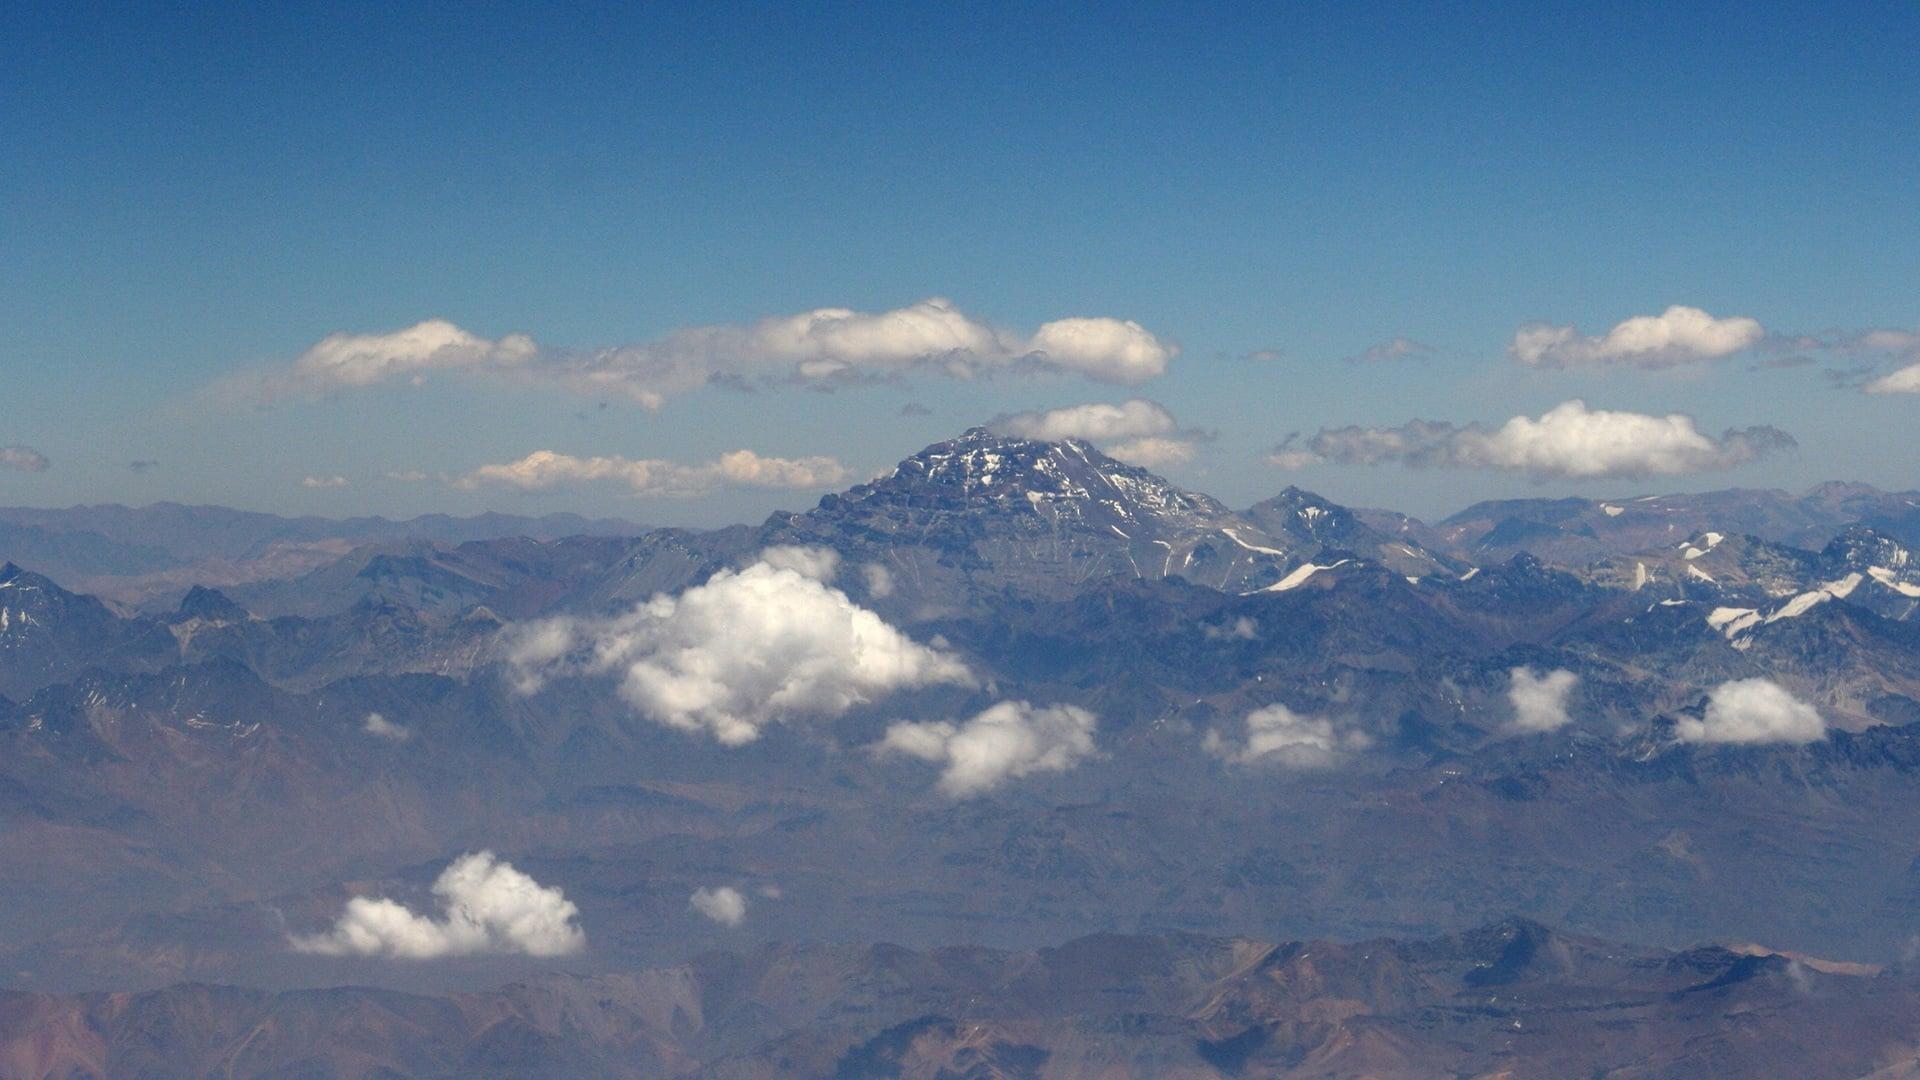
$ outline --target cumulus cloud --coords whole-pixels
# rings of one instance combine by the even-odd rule
[[[937,785],[942,792],[954,798],[965,798],[985,793],[1005,781],[1039,772],[1063,772],[1095,754],[1096,715],[1073,705],[1039,707],[1022,700],[997,703],[960,725],[948,722],[902,722],[889,727],[879,748],[884,752],[901,754],[944,766]]]
[[[1920,363],[1915,363],[1868,382],[1864,387],[1865,392],[1872,394],[1920,393]]]
[[[50,467],[50,461],[45,455],[30,447],[21,445],[0,446],[0,469],[28,472],[44,472]]]
[[[362,732],[375,737],[396,742],[403,742],[411,738],[412,733],[410,729],[403,725],[395,723],[387,719],[379,712],[369,712],[362,723]]]
[[[1528,733],[1552,731],[1570,723],[1571,717],[1567,708],[1569,696],[1579,681],[1579,676],[1570,670],[1558,669],[1542,674],[1529,667],[1511,668],[1508,698],[1514,712],[1513,730]]]
[[[1646,369],[1664,369],[1720,359],[1756,346],[1765,338],[1765,330],[1756,320],[1745,317],[1716,318],[1701,309],[1673,304],[1661,314],[1631,317],[1600,336],[1581,336],[1574,327],[1538,323],[1520,327],[1512,341],[1509,353],[1524,365],[1545,368],[1572,368],[1624,366]]]
[[[833,458],[817,456],[793,459],[762,456],[745,449],[725,453],[713,462],[691,465],[656,459],[631,459],[619,456],[578,457],[544,449],[512,462],[484,465],[451,481],[465,491],[490,486],[536,491],[602,483],[618,485],[639,496],[694,496],[723,487],[806,489],[829,487],[843,483],[850,476],[847,468]]]
[[[345,477],[337,475],[330,476],[307,476],[302,479],[301,484],[302,488],[322,490],[338,489],[347,486],[348,482]]]
[[[1700,432],[1691,416],[1675,413],[1663,417],[1630,412],[1589,409],[1584,402],[1572,399],[1536,418],[1517,415],[1498,427],[1418,420],[1393,428],[1348,427],[1322,430],[1301,444],[1291,437],[1272,452],[1268,461],[1289,468],[1330,461],[1341,464],[1374,465],[1393,462],[1416,468],[1435,467],[1498,469],[1524,472],[1536,478],[1640,478],[1733,468],[1796,445],[1790,435],[1768,425],[1729,431],[1716,438]]]
[[[768,725],[796,716],[831,717],[897,690],[939,684],[971,684],[967,666],[947,653],[920,645],[819,578],[822,562],[804,566],[785,554],[775,554],[778,566],[763,560],[739,571],[724,571],[676,596],[659,595],[622,617],[603,620],[561,618],[538,621],[509,631],[505,653],[520,688],[531,693],[550,677],[607,674],[618,676],[622,697],[644,716],[681,730],[707,733],[726,745],[740,745],[758,738]]]
[[[990,426],[1004,434],[1043,441],[1081,440],[1095,444],[1116,459],[1151,468],[1185,463],[1195,457],[1202,432],[1182,431],[1172,414],[1157,402],[1136,398],[1118,404],[1094,403],[1036,412],[1025,412],[997,418]]]
[[[1203,741],[1203,748],[1225,760],[1240,764],[1271,762],[1297,768],[1321,768],[1331,766],[1347,753],[1364,749],[1371,744],[1371,739],[1361,731],[1340,731],[1331,720],[1299,715],[1284,705],[1276,703],[1249,714],[1245,719],[1246,739],[1242,744],[1231,743],[1216,732],[1209,732]]]
[[[861,573],[869,595],[875,598],[885,598],[892,595],[896,588],[894,576],[889,568],[880,563],[868,563],[861,567]]]
[[[442,919],[419,915],[391,899],[354,897],[331,929],[319,935],[292,937],[291,944],[298,951],[329,956],[385,956],[419,960],[484,953],[515,953],[538,957],[563,956],[583,949],[586,938],[577,923],[578,909],[557,887],[545,887],[486,850],[458,858],[444,870],[431,888],[445,909]]]
[[[1134,384],[1162,375],[1178,351],[1134,322],[1110,318],[1069,318],[1043,324],[1029,337],[1009,333],[966,314],[947,300],[935,298],[878,314],[830,307],[751,323],[689,327],[650,342],[588,350],[552,350],[519,333],[491,341],[438,318],[390,333],[330,335],[283,370],[228,379],[223,389],[254,399],[318,393],[457,371],[543,383],[597,398],[621,397],[655,409],[670,398],[710,384],[759,385],[875,380],[922,371],[966,379],[1012,370],[1073,374],[1104,382]]]
[[[1757,677],[1724,682],[1711,691],[1702,719],[1684,718],[1676,724],[1676,735],[1684,742],[1697,743],[1763,744],[1773,743],[1804,744],[1824,739],[1827,727],[1816,709],[1768,678]]]
[[[828,582],[834,579],[838,574],[840,555],[830,548],[818,546],[778,545],[761,550],[756,560],[776,569],[789,570],[817,581]]]
[[[748,906],[747,898],[736,888],[729,886],[699,887],[690,897],[689,905],[698,913],[714,922],[730,927],[737,927],[744,921]]]

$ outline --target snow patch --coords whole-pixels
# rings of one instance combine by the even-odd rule
[[[1255,591],[1260,593],[1289,591],[1302,585],[1319,572],[1332,569],[1345,564],[1350,560],[1342,559],[1332,564],[1322,565],[1307,563],[1297,568],[1274,584]]]
[[[1221,532],[1242,548],[1255,552],[1285,557],[1287,552],[1277,549],[1252,543],[1242,538],[1232,527],[1222,527]]]

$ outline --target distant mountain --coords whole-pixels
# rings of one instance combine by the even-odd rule
[[[288,518],[211,506],[191,506],[165,502],[137,508],[109,504],[58,509],[0,507],[0,561],[12,560],[75,587],[128,602],[141,602],[157,596],[169,602],[194,584],[220,586],[291,576],[328,564],[355,547],[419,542],[445,545],[511,536],[544,540],[572,536],[634,536],[646,530],[632,522],[557,514],[534,518],[489,513],[463,518],[432,514],[399,521],[378,517],[331,519],[315,517]]]
[[[1312,1077],[1789,1075],[1808,1078],[1913,1077],[1920,1068],[1911,1048],[1920,1035],[1920,985],[1911,975],[1739,945],[1662,952],[1572,936],[1518,918],[1435,939],[1280,943],[1189,935],[1097,935],[1026,953],[962,947],[919,952],[888,945],[767,945],[742,953],[709,953],[672,968],[589,976],[542,976],[490,991],[432,996],[351,987],[277,994],[194,984],[134,995],[0,993],[0,1061],[13,1077],[219,1076],[245,1080],[293,1075],[408,1078],[467,1076],[758,1078],[981,1077]]]
[[[174,641],[161,622],[148,619],[123,619],[96,598],[69,592],[42,575],[31,573],[9,562],[0,566],[0,693],[19,698],[41,687],[70,678],[91,666],[108,666],[128,670],[148,670],[165,664],[174,654]]]
[[[1423,548],[1405,529],[1382,531],[1365,522],[1361,516],[1314,493],[1290,486],[1278,495],[1247,510],[1245,517],[1272,536],[1284,539],[1297,550],[1317,556],[1328,550],[1355,553],[1409,577],[1428,577],[1438,574],[1454,577],[1467,568],[1465,564],[1439,556]]]
[[[1780,490],[1730,490],[1613,500],[1565,499],[1502,500],[1475,504],[1418,533],[1433,549],[1473,560],[1502,559],[1521,551],[1561,564],[1582,565],[1612,556],[1671,547],[1706,533],[1751,536],[1770,543],[1817,550],[1850,525],[1865,523],[1911,546],[1920,546],[1920,492],[1887,493],[1865,485],[1828,483],[1797,496]]]

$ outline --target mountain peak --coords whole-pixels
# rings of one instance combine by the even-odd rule
[[[1063,515],[1118,528],[1158,519],[1184,527],[1227,514],[1224,507],[1208,496],[1183,490],[1149,470],[1119,462],[1079,439],[1047,442],[1002,435],[983,427],[973,427],[956,438],[936,443],[901,461],[890,476],[847,492],[848,502],[910,500],[916,505],[977,508],[1000,507],[1015,513],[1057,517]]]

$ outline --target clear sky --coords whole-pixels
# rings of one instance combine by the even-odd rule
[[[1099,6],[1036,13],[1017,6],[899,4],[768,9],[711,5],[26,5],[8,7],[0,41],[0,447],[0,504],[178,500],[317,514],[572,510],[662,522],[753,521],[996,415],[1144,398],[1161,410],[1089,436],[1163,441],[1140,453],[1176,480],[1244,506],[1295,482],[1340,500],[1436,515],[1486,496],[1806,485],[1830,477],[1920,487],[1920,396],[1897,378],[1920,354],[1920,8],[1910,4]],[[938,296],[940,329],[974,345],[915,352],[911,305]],[[858,312],[801,335],[765,320],[840,307]],[[458,327],[428,341],[376,338],[432,319]],[[1594,412],[1691,415],[1692,428],[1607,415]],[[1536,322],[1556,329],[1529,353],[1515,333]],[[720,455],[744,448],[776,463],[720,466]],[[1046,325],[1073,318],[1113,320],[1050,337]],[[538,450],[559,455],[542,468],[504,468]],[[1576,398],[1589,412],[1539,419]]]

